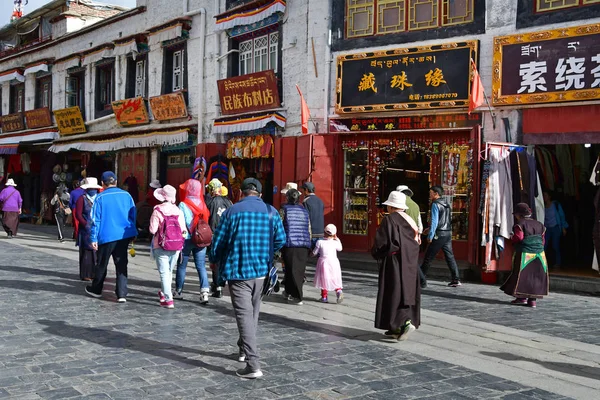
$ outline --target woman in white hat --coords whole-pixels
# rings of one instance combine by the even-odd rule
[[[379,287],[377,299],[375,322],[375,328],[386,330],[386,335],[394,337],[399,340],[404,340],[420,325],[420,297],[421,291],[418,272],[419,268],[418,257],[419,257],[418,228],[415,222],[404,212],[408,208],[405,194],[394,190],[384,204],[389,213],[383,220],[377,231],[374,245],[372,249],[372,255],[379,263]]]
[[[96,251],[92,248],[91,233],[91,210],[97,195],[101,187],[98,183],[97,178],[90,177],[85,179],[79,187],[85,191],[83,195],[79,196],[75,204],[74,218],[78,223],[79,228],[77,241],[79,248],[79,263],[80,279],[84,281],[91,281],[93,277],[93,269],[97,261]]]
[[[6,186],[0,193],[0,210],[2,211],[3,215],[2,221],[3,227],[7,234],[9,239],[11,239],[18,234],[17,233],[19,224],[19,216],[21,213],[23,201],[20,192],[16,189],[16,185],[13,179],[9,178],[4,186]]]
[[[177,191],[171,184],[155,190],[154,195],[161,204],[155,207],[150,220],[149,232],[154,235],[152,242],[152,254],[156,261],[161,280],[161,291],[158,292],[160,305],[167,308],[174,308],[172,289],[172,274],[180,253],[184,246],[185,238],[187,234],[187,230],[183,213],[175,204]]]

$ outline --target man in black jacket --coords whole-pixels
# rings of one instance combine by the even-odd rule
[[[305,182],[301,188],[304,195],[303,206],[308,210],[311,227],[311,238],[312,246],[313,248],[316,242],[324,237],[324,204],[322,200],[315,195],[315,185],[311,182]]]
[[[434,186],[430,188],[431,212],[431,225],[427,234],[428,245],[424,259],[419,271],[421,284],[422,289],[427,286],[427,282],[426,275],[429,269],[431,263],[441,249],[444,253],[445,259],[452,276],[452,280],[447,286],[454,287],[461,286],[458,267],[453,254],[452,245],[452,215],[450,206],[442,197],[444,189],[440,186]]]

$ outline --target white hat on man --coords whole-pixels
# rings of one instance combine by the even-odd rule
[[[398,209],[403,210],[407,210],[408,208],[407,204],[406,203],[406,196],[404,193],[397,191],[392,191],[389,196],[386,202],[382,204],[388,206]]]
[[[8,179],[5,185],[7,186],[11,186],[15,187],[17,186],[13,179],[11,178],[9,179]]]
[[[297,184],[292,182],[288,182],[287,184],[286,182],[286,186],[282,191],[281,189],[281,194],[285,194],[290,190],[295,189],[293,190],[298,190],[298,186]]]
[[[82,185],[81,183],[80,187],[85,190],[90,189],[99,189],[103,188],[98,184],[98,182],[97,178],[91,177],[87,177],[89,178],[84,179]]]
[[[404,185],[399,185],[396,189],[396,191],[401,192],[407,195],[407,196],[411,197],[415,194],[414,193],[408,186]]]
[[[159,180],[157,179],[153,179],[149,185],[149,186],[154,189],[158,189],[162,187],[162,186]]]

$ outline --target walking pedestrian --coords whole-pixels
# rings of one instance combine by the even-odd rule
[[[77,201],[75,208],[75,216],[74,220],[78,221],[79,227],[77,242],[79,249],[79,263],[80,279],[84,281],[91,281],[93,277],[93,271],[97,261],[97,252],[92,248],[91,231],[91,216],[92,208],[99,190],[101,188],[96,178],[91,177],[85,179],[80,187],[85,192]]]
[[[308,211],[300,204],[300,192],[294,188],[286,192],[287,204],[282,206],[280,213],[287,239],[286,243],[282,250],[282,257],[285,268],[284,289],[283,294],[285,299],[298,305],[303,305],[303,287],[305,274],[309,251],[311,247],[310,222]]]
[[[246,367],[237,371],[238,376],[251,379],[264,376],[260,369],[256,335],[260,310],[262,289],[273,258],[272,252],[278,251],[287,242],[284,228],[276,210],[261,200],[262,186],[256,178],[246,178],[241,185],[242,199],[223,213],[220,222],[214,235],[209,260],[219,266],[219,285],[228,282],[231,298],[240,336],[238,341],[239,361],[247,363]]]
[[[544,244],[544,251],[547,252],[549,246],[553,248],[555,256],[554,268],[560,268],[562,263],[561,248],[561,238],[567,235],[567,230],[569,226],[566,220],[564,211],[560,203],[552,199],[552,195],[548,192],[543,192],[543,197],[545,205],[545,217],[544,224],[546,228],[546,240]]]
[[[324,240],[317,241],[313,250],[312,254],[319,257],[317,262],[314,281],[315,287],[321,289],[321,302],[328,303],[328,291],[335,291],[338,305],[343,302],[343,293],[342,276],[340,263],[336,253],[342,251],[342,245],[337,236],[337,229],[335,225],[329,223],[324,230]]]
[[[414,194],[412,190],[408,186],[404,185],[400,185],[395,190],[401,192],[406,195],[406,203],[408,207],[406,214],[410,216],[414,221],[416,223],[419,230],[419,234],[423,233],[423,227],[420,209],[419,205],[411,198]],[[420,241],[420,235],[419,236],[419,243]]]
[[[70,196],[65,185],[61,183],[56,189],[54,197],[51,200],[51,205],[54,206],[54,214],[57,224],[58,238],[59,242],[64,243],[64,237],[66,220],[67,216],[72,215],[72,211],[69,206]]]
[[[88,295],[97,298],[101,298],[109,260],[112,257],[116,270],[116,294],[118,303],[125,303],[128,292],[127,284],[128,272],[128,245],[135,237],[137,233],[136,226],[136,207],[130,194],[117,187],[117,178],[113,171],[107,171],[102,174],[101,179],[104,190],[98,194],[92,207],[91,220],[91,234],[92,248],[97,251],[98,261],[94,269],[94,277],[91,285],[86,286],[85,290]]]
[[[442,197],[444,189],[440,186],[433,186],[430,190],[431,210],[431,224],[427,234],[428,245],[423,262],[419,270],[421,286],[424,289],[427,285],[427,273],[432,262],[441,249],[444,252],[445,260],[451,273],[451,282],[447,285],[450,287],[456,287],[461,286],[458,267],[452,249],[452,232],[451,207]]]
[[[405,213],[408,207],[406,203],[406,195],[394,190],[383,204],[387,206],[388,214],[383,220],[376,233],[372,254],[379,264],[379,275],[375,322],[375,328],[388,330],[384,334],[400,340],[406,340],[411,333],[420,326],[421,289],[419,284],[418,265],[419,250],[418,235],[418,227],[412,218]]]
[[[22,212],[22,203],[23,201],[20,192],[16,189],[17,185],[12,178],[6,180],[5,188],[0,193],[0,209],[2,212],[2,224],[4,229],[7,234],[9,239],[11,239],[15,236],[17,236],[19,223],[19,216]]]
[[[202,191],[203,190],[201,182],[195,179],[189,179],[180,186],[184,194],[183,201],[178,205],[184,216],[187,229],[181,260],[177,266],[176,277],[176,289],[175,298],[179,299],[183,299],[183,289],[185,281],[186,270],[190,254],[191,253],[193,257],[195,266],[199,276],[200,296],[200,304],[207,304],[209,300],[209,293],[210,289],[206,267],[206,247],[200,248],[192,241],[191,233],[195,231],[197,225],[201,219],[207,223],[209,220],[209,212],[203,200]]]
[[[146,196],[146,202],[153,208],[159,204],[160,204],[156,198],[155,199],[154,192],[158,189],[162,187],[162,186],[159,180],[157,179],[153,179],[155,180],[152,180],[147,191]]]
[[[301,188],[304,195],[303,205],[308,212],[311,225],[311,248],[314,248],[316,242],[324,237],[324,203],[315,193],[315,185],[311,182],[305,182]]]
[[[517,222],[513,227],[512,241],[516,245],[511,274],[504,284],[500,288],[505,294],[516,297],[510,304],[523,305],[536,308],[536,300],[548,295],[549,287],[548,267],[544,249],[544,238],[546,230],[543,224],[532,218],[532,211],[526,203],[520,203],[515,206],[514,214]]]
[[[84,183],[85,179],[81,181],[77,180],[73,181],[73,189],[70,194],[69,204],[69,208],[71,209],[73,216],[77,215],[77,203],[80,197],[85,194],[85,190],[80,185]],[[73,238],[75,239],[76,247],[78,244],[79,221],[74,217],[73,219]]]
[[[209,213],[209,225],[212,231],[215,232],[223,213],[234,204],[227,197],[228,192],[227,188],[223,186],[219,180],[215,178],[208,185],[211,191],[210,196],[211,200],[207,202]],[[222,297],[222,287],[218,285],[218,266],[211,263],[210,267],[212,271],[212,278],[211,289],[213,297],[220,298]]]
[[[172,285],[172,272],[176,265],[180,253],[184,246],[185,238],[187,231],[184,215],[182,210],[175,205],[177,191],[172,185],[167,185],[154,191],[154,196],[162,203],[155,207],[150,220],[150,233],[154,235],[152,242],[152,255],[156,262],[161,281],[161,289],[158,293],[160,305],[170,309],[174,308],[174,304],[171,287]]]

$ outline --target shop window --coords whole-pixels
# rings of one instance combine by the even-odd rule
[[[273,69],[276,73],[278,69],[278,58],[279,32],[274,32],[267,35],[261,36],[245,41],[239,43],[239,75],[243,75]]]
[[[147,58],[145,57],[137,57],[135,60],[130,57],[127,64],[127,77],[126,96],[127,98],[140,97],[147,98],[148,88],[147,69],[148,71]]]
[[[25,112],[25,87],[24,83],[15,85],[11,85],[10,89],[11,91],[9,108],[10,112],[11,113]]]
[[[114,99],[114,62],[96,66],[96,74],[95,113],[95,118],[99,118],[108,115],[112,114],[112,102]]]
[[[346,0],[346,38],[387,34],[426,29],[470,23],[474,21],[474,0]]]
[[[187,69],[187,54],[185,45],[180,45],[164,49],[165,50],[164,66],[162,92],[164,94],[172,93],[180,91],[184,91],[184,95],[187,103],[187,91],[186,93],[188,76]]]
[[[65,107],[73,107],[78,106],[80,110],[85,119],[85,109],[84,105],[85,97],[85,73],[86,72],[82,71],[78,73],[73,73],[69,74],[66,78],[65,89]]]
[[[35,108],[47,108],[51,109],[52,99],[52,79],[50,75],[46,77],[37,79],[36,82],[36,91]]]
[[[359,149],[345,150],[344,155],[345,177],[344,182],[344,211],[343,234],[367,236],[368,232],[369,223],[368,211],[369,207],[368,172],[368,150],[365,148],[357,148]]]
[[[600,0],[536,0],[535,11],[539,13],[556,11],[557,10],[561,10],[566,8],[579,7],[594,4],[600,3]]]

